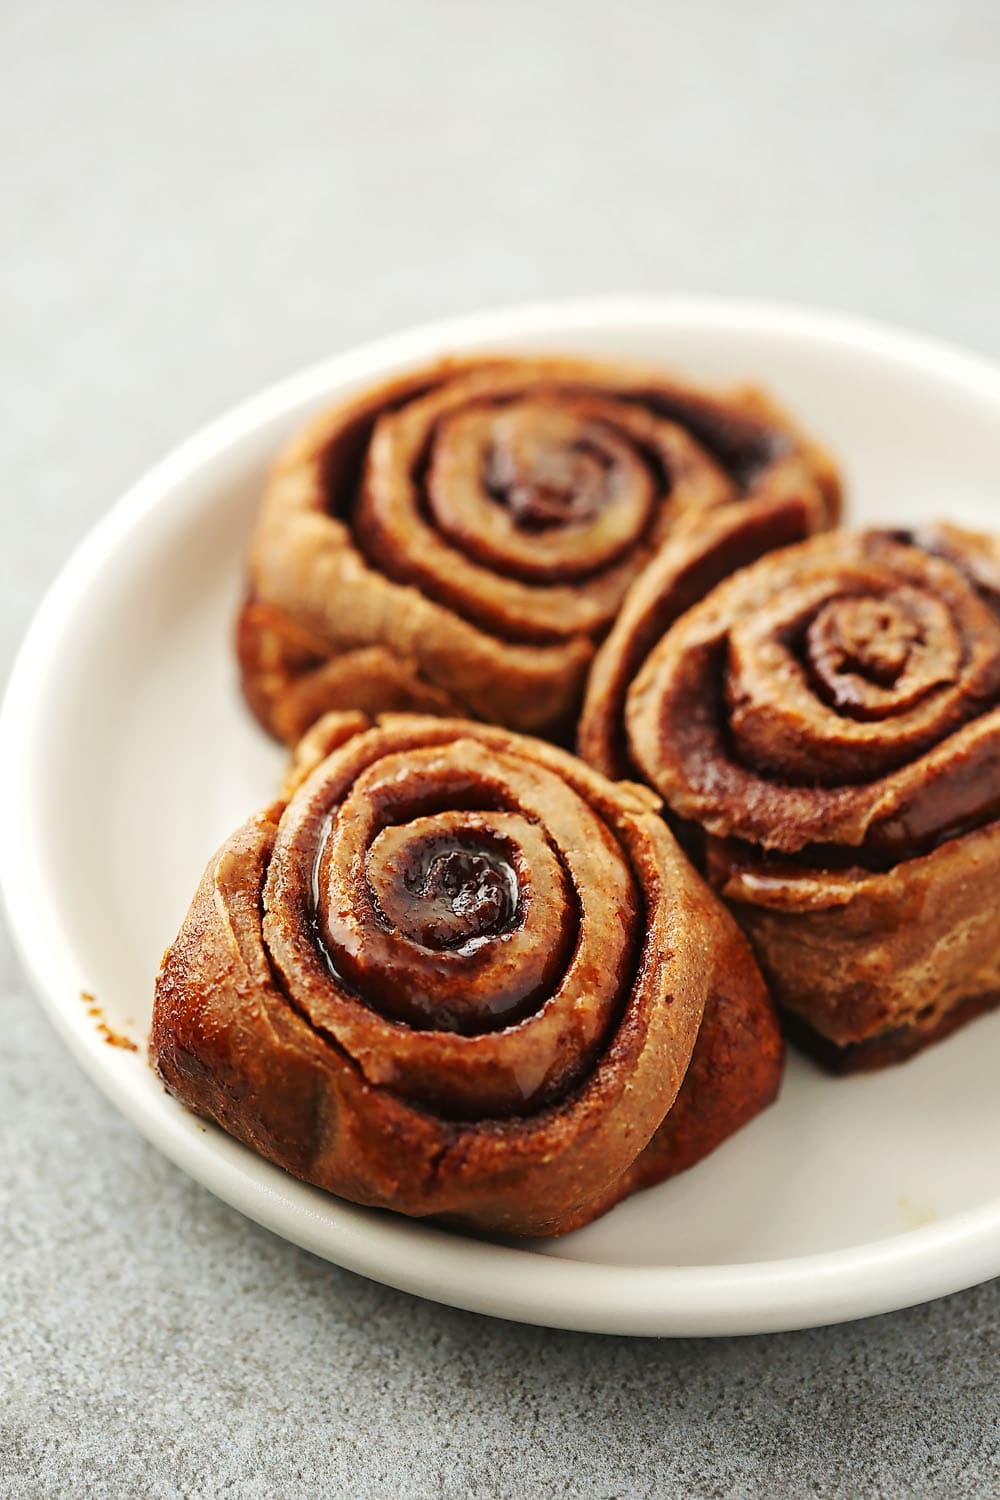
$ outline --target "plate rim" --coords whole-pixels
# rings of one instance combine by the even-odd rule
[[[883,1313],[948,1294],[1000,1274],[1000,1197],[900,1234],[833,1251],[761,1262],[655,1267],[580,1261],[451,1233],[438,1227],[346,1203],[298,1181],[186,1111],[161,1089],[140,1054],[107,1047],[76,1002],[80,967],[35,854],[33,839],[32,755],[47,677],[64,635],[93,582],[131,538],[176,500],[175,489],[268,423],[343,387],[440,352],[526,337],[622,327],[640,322],[665,328],[704,327],[767,333],[864,349],[947,379],[1000,405],[1000,366],[988,357],[871,319],[790,303],[717,296],[612,296],[521,302],[420,324],[317,361],[240,401],[177,445],[133,483],[77,544],[43,595],[13,662],[0,715],[0,811],[6,832],[0,848],[0,886],[12,939],[33,991],[60,1037],[104,1095],[167,1157],[235,1209],[294,1243],[357,1273],[434,1301],[513,1320],[589,1332],[667,1336],[722,1335],[798,1329]],[[186,509],[197,512],[206,501],[192,494]]]

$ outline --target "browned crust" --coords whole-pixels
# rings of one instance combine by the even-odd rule
[[[915,1025],[898,1027],[857,1042],[838,1046],[792,1013],[785,1013],[783,1020],[789,1039],[831,1073],[840,1076],[873,1071],[907,1060],[930,1046],[945,1039],[975,1019],[992,1011],[1000,1005],[1000,989],[983,994],[969,996],[959,1001],[930,1027]]]
[[[692,1059],[676,1101],[644,1151],[616,1183],[597,1212],[592,1204],[578,1221],[567,1227],[578,1228],[636,1191],[646,1190],[696,1165],[746,1125],[777,1098],[784,1067],[783,1038],[765,988],[721,980],[708,1000]],[[720,974],[746,974],[753,962],[752,955],[744,945],[733,943],[731,931],[718,934],[721,948]]]
[[[770,876],[717,859],[710,861],[709,875],[749,936],[777,1005],[836,1048],[852,1051],[872,1039],[871,1059],[893,1060],[896,1047],[903,1056],[949,1032],[948,1017],[974,997],[1000,990],[1000,937],[992,894],[1000,884],[1000,823],[995,822],[885,872],[805,870]],[[891,1036],[898,1040],[886,1046],[878,1039]]]
[[[615,1198],[688,1165],[773,1097],[780,1075],[780,1044],[762,982],[736,926],[686,862],[642,791],[615,787],[558,749],[478,726],[404,717],[387,719],[374,734],[416,734],[441,744],[458,735],[519,755],[564,777],[619,838],[643,892],[649,925],[629,999],[590,1075],[562,1100],[525,1117],[465,1121],[443,1118],[370,1080],[341,1043],[312,1025],[279,981],[261,931],[261,892],[284,804],[280,802],[236,831],[210,863],[176,941],[163,959],[154,1008],[152,1055],[164,1083],[185,1103],[296,1176],[355,1201],[486,1230],[532,1235],[561,1233],[603,1211]],[[358,741],[347,739],[357,720],[329,723],[305,749],[290,785],[307,775],[297,796],[305,796]],[[696,1049],[691,1085],[678,1096],[707,1004],[709,1025]],[[311,771],[317,757],[340,740],[344,743]],[[662,1129],[676,1098],[678,1114],[671,1129]],[[653,1137],[643,1168],[632,1168]]]
[[[246,699],[256,718],[287,744],[294,745],[319,718],[327,713],[357,711],[370,717],[389,712],[435,713],[446,717],[464,714],[463,705],[422,676],[416,658],[401,656],[380,645],[364,646],[328,657],[322,640],[309,636],[288,612],[250,600],[245,603],[237,620],[236,641]]]
[[[648,1187],[693,1166],[751,1120],[777,1097],[783,1070],[784,1048],[773,1008],[764,986],[746,986],[743,977],[753,963],[751,952],[722,932],[719,939],[723,954],[720,963],[720,979],[709,1000],[689,1070],[677,1101],[629,1174],[627,1192]]]

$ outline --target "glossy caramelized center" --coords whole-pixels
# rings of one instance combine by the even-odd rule
[[[443,831],[430,819],[428,831],[414,836],[412,828],[390,827],[377,834],[367,856],[367,878],[385,923],[426,947],[437,950],[453,950],[509,932],[518,920],[519,882],[511,850],[506,841],[488,838],[484,830],[472,828]]]

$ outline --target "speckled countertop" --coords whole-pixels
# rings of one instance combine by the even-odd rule
[[[132,477],[191,428],[256,387],[313,358],[415,320],[520,297],[590,291],[731,291],[814,301],[884,316],[1000,355],[1000,14],[992,0],[831,6],[774,0],[754,4],[434,3],[177,0],[170,4],[7,2],[0,15],[2,463],[5,561],[0,617],[5,668],[40,592],[74,543]],[[38,1013],[4,934],[0,935],[0,1493],[4,1496],[968,1496],[1000,1493],[1000,1284],[852,1327],[741,1341],[628,1342],[511,1326],[429,1305],[339,1271],[281,1242],[214,1200],[146,1145],[82,1076]]]

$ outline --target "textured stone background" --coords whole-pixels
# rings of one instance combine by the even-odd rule
[[[5,572],[0,605],[4,667],[42,587],[77,539],[134,475],[191,428],[256,387],[317,356],[418,319],[518,297],[590,291],[731,291],[809,300],[885,316],[1000,355],[1000,14],[993,0],[656,4],[435,3],[95,0],[85,5],[7,0],[0,13],[0,366]],[[627,1342],[513,1327],[424,1304],[311,1259],[225,1209],[146,1146],[82,1077],[35,1010],[4,935],[0,955],[0,1493],[4,1496],[965,1496],[1000,1492],[997,1391],[1000,1288],[994,1284],[926,1308],[840,1329],[738,1342]]]

